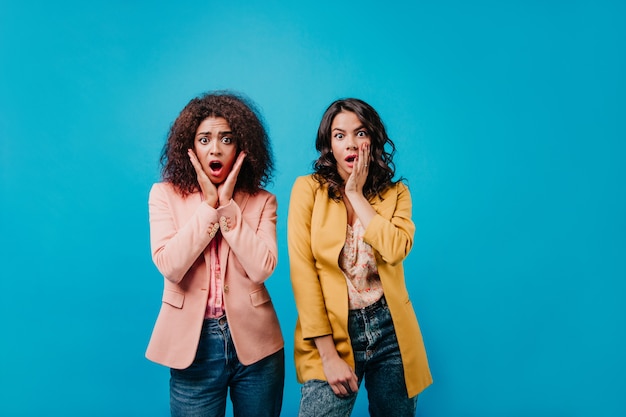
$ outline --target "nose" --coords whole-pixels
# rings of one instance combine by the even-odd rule
[[[216,155],[222,153],[220,152],[219,141],[217,140],[212,140],[210,143],[209,148],[210,146],[209,151],[211,155]]]
[[[346,138],[346,149],[357,149],[357,145],[355,139],[352,135],[348,135]]]

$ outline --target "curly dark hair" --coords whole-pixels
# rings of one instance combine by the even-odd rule
[[[358,118],[367,130],[371,140],[370,150],[372,161],[369,168],[368,175],[363,189],[365,198],[370,199],[375,196],[380,196],[390,186],[394,184],[395,167],[392,160],[396,150],[394,143],[388,136],[382,120],[374,108],[362,100],[354,98],[344,98],[334,102],[328,107],[323,116],[317,133],[316,148],[320,155],[313,163],[314,177],[320,184],[328,184],[328,192],[330,198],[337,201],[341,199],[341,191],[344,186],[344,182],[337,169],[337,162],[331,150],[331,128],[334,118],[343,111],[354,112]],[[385,145],[389,148],[389,152],[385,149]]]
[[[184,197],[200,189],[195,170],[190,161],[187,150],[194,148],[194,140],[198,126],[208,117],[222,117],[229,123],[237,148],[237,156],[242,150],[247,154],[237,179],[235,190],[254,194],[270,182],[274,167],[273,156],[268,134],[259,111],[252,101],[240,94],[226,91],[212,91],[192,99],[183,109],[171,127],[160,157],[162,180],[173,184]]]

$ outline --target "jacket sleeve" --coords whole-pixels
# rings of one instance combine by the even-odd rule
[[[250,224],[235,201],[231,200],[228,204],[217,209],[220,220],[220,226],[223,238],[226,241],[251,280],[257,283],[263,283],[273,272],[277,264],[277,242],[276,238],[277,204],[275,196],[271,193],[259,194],[251,198],[262,198],[264,202],[259,214],[260,218],[254,216],[253,220],[259,224]],[[228,226],[225,222],[227,218],[232,226]]]
[[[305,339],[332,334],[332,330],[329,320],[311,246],[311,222],[316,193],[314,182],[308,177],[299,177],[294,184],[290,199],[288,215],[288,248],[290,267],[290,276],[296,305],[302,330],[302,334]]]
[[[199,204],[195,212],[187,221],[179,225],[175,220],[170,198],[180,198],[173,193],[173,189],[162,183],[152,186],[149,197],[149,212],[151,251],[153,260],[158,269],[165,278],[175,283],[179,283],[200,255],[214,237],[213,226],[218,220],[217,210],[206,204]]]
[[[411,217],[412,206],[410,193],[407,187],[402,183],[397,183],[394,189],[396,193],[395,203],[395,207],[391,207],[392,214],[390,219],[385,217],[382,213],[376,215],[369,224],[364,235],[364,240],[374,248],[380,255],[383,261],[394,266],[403,261],[408,255],[412,247],[415,227]]]

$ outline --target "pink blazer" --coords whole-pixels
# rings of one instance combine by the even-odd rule
[[[224,302],[231,334],[240,362],[245,365],[254,363],[280,350],[284,346],[277,316],[264,282],[274,271],[277,261],[276,227],[277,205],[275,195],[263,190],[254,195],[237,192],[230,203],[217,209],[201,202],[201,193],[195,193],[183,198],[170,183],[156,183],[151,189],[149,199],[150,235],[152,258],[165,280],[161,308],[146,353],[148,359],[171,368],[184,369],[191,365],[196,355],[208,297],[209,277],[209,244],[219,226],[222,234],[219,256],[224,283]]]

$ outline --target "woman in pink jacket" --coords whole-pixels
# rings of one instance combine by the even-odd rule
[[[274,271],[277,260],[276,224],[276,197],[262,188],[270,179],[273,163],[269,139],[258,112],[248,100],[232,93],[214,92],[192,99],[173,123],[161,156],[163,181],[152,186],[149,198],[151,255],[164,280],[162,304],[146,354],[146,358],[170,368],[170,407],[172,416],[224,416],[229,388],[235,416],[279,416],[282,403],[284,376],[283,340],[276,313],[264,282]]]

